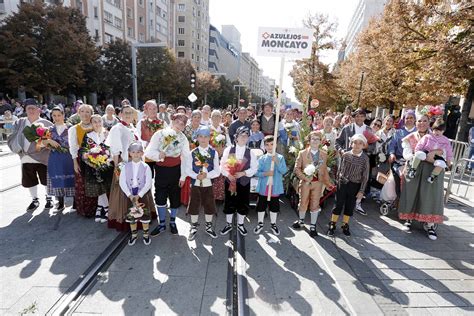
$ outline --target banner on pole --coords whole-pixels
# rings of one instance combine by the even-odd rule
[[[260,27],[258,32],[258,38],[257,55],[260,56],[276,57],[299,58],[309,58],[311,54],[313,36],[313,32],[311,29],[301,28],[289,28],[267,27]]]

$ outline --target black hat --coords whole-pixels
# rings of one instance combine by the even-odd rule
[[[239,127],[236,131],[235,135],[236,139],[239,135],[246,133],[248,135],[250,135],[250,131],[248,127],[244,126]]]
[[[366,110],[362,108],[359,108],[353,112],[352,115],[354,118],[357,115],[366,115]]]
[[[37,107],[41,107],[40,106],[36,99],[32,98],[28,98],[23,101],[23,104],[25,108],[30,105],[33,105]]]

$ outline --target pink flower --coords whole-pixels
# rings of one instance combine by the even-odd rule
[[[45,135],[46,129],[42,127],[38,127],[36,130],[36,134],[41,137],[43,137]]]

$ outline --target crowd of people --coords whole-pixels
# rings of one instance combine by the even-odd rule
[[[294,109],[281,110],[281,119],[278,123],[273,103],[264,103],[259,114],[253,107],[222,111],[206,105],[196,111],[183,106],[159,105],[153,100],[146,101],[141,112],[133,108],[125,98],[118,108],[108,104],[100,116],[91,105],[76,101],[69,116],[62,106],[55,106],[44,116],[44,107],[34,99],[26,99],[22,104],[23,116],[14,121],[7,145],[21,158],[22,186],[28,188],[32,200],[26,211],[31,212],[39,207],[38,185],[46,186],[45,208],[58,212],[65,210],[65,197],[73,197],[72,209],[82,216],[94,218],[96,223],[107,223],[109,228],[132,231],[128,244],[134,245],[141,229],[144,245],[150,245],[151,237],[164,233],[169,226],[170,234],[179,234],[176,219],[180,207],[185,204],[191,225],[188,238],[193,241],[198,230],[200,212],[204,212],[205,232],[214,239],[218,237],[212,220],[222,202],[226,223],[218,232],[224,236],[235,228],[242,237],[248,234],[245,224],[252,194],[257,197],[256,212],[258,217],[252,233],[258,234],[262,231],[267,212],[271,231],[276,235],[281,234],[276,221],[280,210],[279,197],[288,191],[293,179],[299,197],[297,221],[291,224],[294,229],[302,229],[305,225],[306,212],[310,213],[310,236],[318,236],[316,226],[323,194],[335,194],[335,203],[327,230],[329,237],[336,234],[338,219],[342,215],[341,233],[350,237],[349,222],[355,211],[366,216],[363,200],[374,196],[372,187],[377,187],[378,166],[385,163],[395,179],[398,216],[409,230],[413,220],[424,222],[429,239],[437,239],[436,225],[443,222],[443,175],[453,159],[449,141],[443,134],[446,125],[439,119],[435,121],[429,114],[406,110],[401,118],[390,116],[368,120],[366,110],[346,108],[344,113],[310,111],[306,114]],[[156,218],[158,224],[151,230],[150,226]]]

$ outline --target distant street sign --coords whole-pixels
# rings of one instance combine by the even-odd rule
[[[192,93],[188,96],[188,100],[193,103],[197,100],[197,96],[193,93]]]
[[[319,105],[319,100],[317,99],[313,99],[310,104],[311,108],[317,108]]]
[[[259,27],[257,53],[260,56],[278,57],[297,58],[309,58],[311,55],[313,36],[313,32],[311,29],[301,28],[264,27]]]

